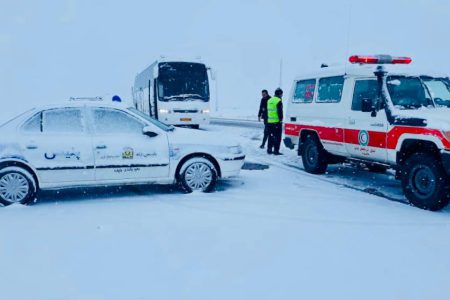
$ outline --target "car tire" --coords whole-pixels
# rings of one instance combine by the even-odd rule
[[[35,180],[33,176],[26,170],[22,168],[18,167],[6,167],[0,170],[0,203],[6,206],[17,203],[25,205],[30,204],[34,201],[37,193],[37,185]]]
[[[389,167],[377,164],[367,164],[367,167],[370,172],[377,173],[386,173],[389,168]]]
[[[327,153],[324,149],[319,140],[314,136],[308,135],[302,147],[302,157],[303,165],[305,169],[308,173],[317,174],[321,174],[325,173],[328,166],[328,157]]]
[[[180,170],[179,178],[179,182],[183,191],[187,193],[192,193],[193,191],[210,192],[214,189],[217,181],[217,171],[213,163],[209,160],[205,158],[201,157],[195,157],[186,161],[183,165]]]
[[[440,160],[431,154],[423,153],[417,153],[410,156],[405,162],[402,173],[402,187],[405,195],[411,204],[420,208],[432,211],[440,210],[448,204],[449,200],[449,178],[444,169]]]

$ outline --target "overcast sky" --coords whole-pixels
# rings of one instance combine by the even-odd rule
[[[283,59],[283,88],[289,91],[294,76],[318,67],[323,62],[337,65],[346,63],[349,54],[385,53],[411,56],[416,67],[450,74],[450,54],[448,32],[450,28],[450,0],[410,0],[350,1],[318,0],[312,1],[288,0],[221,0],[110,1],[72,0],[48,1],[0,0],[0,98],[1,110],[16,113],[37,103],[64,101],[71,96],[110,96],[117,94],[128,100],[135,74],[162,55],[169,57],[200,57],[217,71],[221,107],[256,108],[259,100],[259,93],[262,88],[275,89],[279,84],[279,63]]]

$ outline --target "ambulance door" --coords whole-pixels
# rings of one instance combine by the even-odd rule
[[[347,121],[346,129],[344,134],[347,150],[351,157],[372,161],[383,162],[387,162],[387,148],[386,150],[388,123],[385,110],[379,110],[374,118],[370,112],[363,112],[363,101],[368,99],[375,100],[378,94],[377,81],[375,78],[368,78],[366,79],[356,79],[354,85],[353,98]]]

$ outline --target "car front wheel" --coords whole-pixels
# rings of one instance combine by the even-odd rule
[[[13,204],[27,204],[31,203],[34,199],[36,195],[36,183],[33,177],[29,172],[24,169],[17,167],[7,167],[0,170],[0,202],[5,206]]]
[[[412,155],[406,160],[403,171],[402,182],[402,186],[405,194],[411,204],[420,208],[435,211],[442,209],[449,203],[449,179],[440,161],[432,155],[424,153],[418,153]]]
[[[188,160],[183,164],[179,177],[179,181],[184,191],[188,193],[195,191],[209,192],[213,190],[217,181],[217,171],[213,164],[208,159],[199,157],[195,157]]]

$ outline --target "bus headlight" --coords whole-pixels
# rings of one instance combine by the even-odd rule
[[[243,153],[242,147],[240,145],[236,146],[228,147],[228,149],[229,153],[233,154],[238,155]]]
[[[209,114],[210,112],[210,110],[208,109],[205,109],[201,110],[201,113],[204,114]]]
[[[168,109],[159,109],[159,113],[162,114],[166,114],[170,113],[170,110]]]

